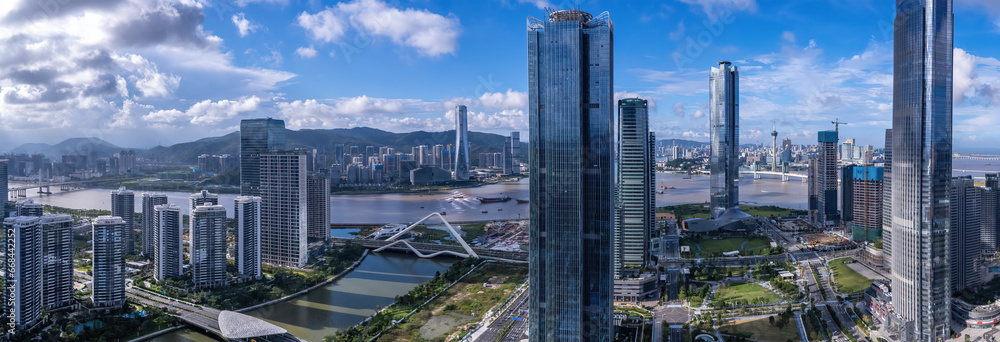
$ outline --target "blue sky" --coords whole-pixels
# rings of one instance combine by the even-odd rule
[[[544,8],[578,7],[595,14],[608,10],[615,29],[615,90],[618,97],[641,96],[655,104],[650,120],[658,138],[682,138],[707,141],[708,69],[721,60],[733,61],[741,71],[741,133],[743,143],[768,141],[773,119],[781,137],[790,137],[794,143],[814,143],[816,131],[831,129],[834,117],[847,122],[840,136],[881,147],[884,129],[891,127],[892,27],[895,0],[676,0],[660,1],[486,0],[478,1],[376,0],[328,1],[306,0],[84,0],[44,2],[21,0],[0,3],[0,132],[0,151],[28,142],[56,142],[71,136],[96,136],[120,145],[142,147],[174,143],[233,132],[242,118],[270,116],[284,119],[292,129],[368,126],[398,132],[418,130],[440,131],[452,128],[451,111],[457,103],[470,106],[470,129],[504,134],[513,130],[526,131],[526,17],[544,18]],[[957,151],[998,152],[1000,120],[1000,0],[955,0],[955,142]]]

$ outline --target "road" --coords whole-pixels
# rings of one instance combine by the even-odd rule
[[[180,301],[167,297],[147,292],[129,288],[126,292],[127,297],[136,301],[143,305],[155,306],[165,308],[168,312],[177,316],[186,322],[212,331],[216,333],[220,332],[218,318],[221,311],[210,307],[200,307],[193,304]]]
[[[493,342],[499,339],[506,341],[518,341],[522,338],[511,339],[521,335],[515,335],[518,326],[526,326],[527,321],[524,313],[528,309],[529,289],[524,291],[514,299],[507,309],[500,313],[488,326],[484,327],[483,333],[476,338],[475,341]],[[510,330],[505,333],[506,326],[513,321],[513,324]],[[520,321],[514,320],[514,316],[520,318]]]

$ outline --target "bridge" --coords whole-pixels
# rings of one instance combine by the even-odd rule
[[[290,334],[284,329],[262,320],[235,311],[224,311],[168,297],[146,290],[133,287],[126,290],[127,297],[145,306],[161,307],[167,310],[169,314],[189,324],[207,332],[221,337],[225,340],[249,340],[280,342],[298,342],[302,340]]]
[[[382,240],[331,238],[331,243],[340,244],[348,242],[357,243],[369,249],[377,251],[383,251],[387,250],[424,255],[423,257],[430,257],[429,255],[439,256],[446,253],[433,254],[440,251],[449,251],[454,252],[445,254],[460,257],[465,252],[462,246],[441,244],[412,242],[408,241],[405,244]],[[529,253],[525,252],[495,250],[491,249],[476,247],[470,247],[479,258],[511,262],[527,262]]]
[[[794,177],[800,178],[803,183],[807,182],[808,175],[792,173],[787,173],[768,171],[756,171],[750,170],[742,171],[742,170],[738,172],[741,174],[752,174],[754,179],[760,179],[762,175],[776,175],[781,176],[781,180],[784,182],[789,180],[789,178]]]
[[[27,193],[27,190],[38,188],[38,194],[51,194],[51,186],[59,186],[61,191],[69,191],[76,187],[80,187],[84,185],[91,184],[91,185],[109,181],[108,179],[94,179],[90,180],[82,180],[52,183],[51,181],[41,182],[33,184],[16,187],[7,188],[8,198],[26,197]]]

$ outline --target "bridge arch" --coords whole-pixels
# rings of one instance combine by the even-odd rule
[[[390,247],[401,244],[404,245],[412,251],[419,257],[424,258],[429,258],[444,254],[448,254],[464,258],[472,257],[479,258],[479,256],[466,242],[448,221],[438,212],[433,212],[416,222],[412,224],[405,229],[388,238],[386,241],[393,241],[393,243],[386,245],[374,250],[375,253],[380,252]],[[404,240],[396,240],[409,232],[418,225],[435,216],[441,220],[445,225],[448,231],[462,247],[466,252],[466,254],[449,251],[439,251],[428,255],[424,255]]]

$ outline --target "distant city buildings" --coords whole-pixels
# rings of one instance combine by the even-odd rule
[[[118,308],[125,304],[125,282],[126,272],[124,263],[125,247],[125,240],[127,224],[122,218],[111,216],[97,216],[92,225],[93,257],[92,261],[93,275],[93,282],[92,301],[95,308]]]
[[[529,335],[536,340],[610,341],[614,334],[612,315],[613,292],[614,149],[614,114],[612,66],[613,56],[613,31],[608,16],[594,17],[586,12],[576,10],[550,11],[547,20],[528,19],[528,86],[530,134],[530,175],[529,278]]]
[[[121,237],[123,240],[123,247],[126,254],[135,254],[134,236],[135,216],[135,202],[134,193],[122,187],[117,190],[111,190],[111,208],[112,216],[122,218],[126,225]]]
[[[614,228],[614,245],[615,275],[616,279],[638,275],[641,268],[646,266],[649,253],[650,233],[655,227],[655,209],[654,186],[655,176],[652,134],[649,130],[648,105],[646,100],[635,98],[618,100],[618,135],[617,172],[617,201]]]
[[[192,272],[192,279],[195,287],[201,288],[226,285],[226,220],[227,216],[225,208],[220,205],[207,205],[198,206],[192,210],[190,215],[191,219],[189,238],[190,254],[190,261]]]
[[[261,198],[252,196],[240,196],[235,198],[234,213],[234,218],[236,221],[236,243],[235,256],[237,269],[241,277],[245,279],[259,279],[262,277],[261,258],[261,243],[260,239],[261,235]]]
[[[303,267],[308,259],[307,250],[307,187],[306,154],[302,151],[272,151],[260,155],[259,162],[260,167],[261,231],[261,262],[277,266],[294,267]]]
[[[284,120],[268,119],[249,119],[241,121],[240,136],[240,161],[241,195],[260,196],[260,177],[261,173],[260,160],[260,155],[274,149],[285,149],[285,127]]]
[[[168,278],[180,278],[183,274],[183,232],[181,222],[182,218],[180,207],[172,204],[155,205],[153,218],[155,246],[154,251],[154,278],[159,281]]]

